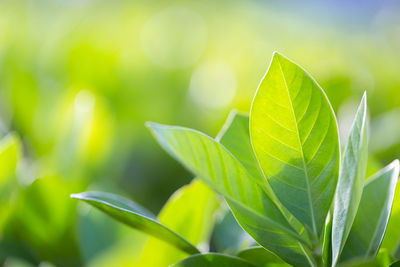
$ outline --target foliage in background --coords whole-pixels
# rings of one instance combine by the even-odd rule
[[[355,266],[365,264],[378,267],[393,263],[398,259],[397,251],[382,247],[382,252],[377,256],[385,236],[400,245],[400,237],[387,228],[391,214],[400,168],[399,160],[395,160],[366,181],[368,146],[367,95],[364,94],[354,119],[342,158],[340,151],[338,129],[334,112],[325,93],[307,72],[285,57],[275,53],[268,70],[261,83],[254,98],[249,116],[232,114],[216,139],[189,128],[151,123],[147,124],[162,147],[225,200],[238,223],[254,240],[254,245],[238,252],[235,256],[205,251],[201,252],[184,238],[192,239],[191,235],[210,231],[214,224],[211,218],[216,211],[208,208],[210,202],[217,202],[208,192],[196,189],[197,196],[190,199],[188,191],[175,193],[182,196],[187,194],[184,206],[174,206],[175,201],[171,200],[158,218],[176,229],[176,233],[158,230],[167,228],[130,204],[119,197],[95,192],[78,194],[71,197],[84,200],[117,220],[143,231],[180,249],[189,255],[165,253],[149,240],[142,256],[147,260],[137,266],[267,266],[274,264],[298,266]],[[168,207],[174,216],[174,221],[167,221],[164,216]],[[191,186],[202,185],[196,179]],[[392,214],[392,220],[396,220],[396,214]],[[203,242],[210,242],[207,237]]]
[[[130,265],[142,248],[147,235],[133,231],[105,216],[101,212],[69,201],[68,194],[88,190],[107,191],[133,198],[156,214],[175,189],[189,182],[190,175],[156,145],[143,127],[144,121],[149,120],[195,128],[214,136],[231,108],[247,112],[258,83],[262,76],[271,52],[277,49],[300,62],[315,75],[327,94],[338,117],[342,143],[346,143],[347,137],[360,96],[365,89],[368,93],[371,124],[367,177],[371,176],[400,154],[399,74],[399,4],[393,1],[367,1],[361,6],[349,1],[284,1],[274,2],[225,0],[221,1],[112,1],[2,0],[0,7],[0,138],[9,135],[18,136],[19,158],[16,170],[9,178],[0,181],[0,265],[24,261],[35,266],[51,262],[57,266],[91,266]],[[255,241],[242,231],[225,208],[216,219],[216,229],[233,229],[213,233],[210,249],[234,254]],[[396,241],[386,237],[383,244],[390,251],[396,250]],[[390,220],[387,230],[399,235],[398,221]],[[395,204],[393,212],[399,213],[399,205]],[[396,193],[395,203],[400,199]]]

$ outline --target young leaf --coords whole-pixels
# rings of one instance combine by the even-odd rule
[[[286,263],[281,259],[272,253],[260,246],[254,246],[256,247],[251,247],[243,250],[238,253],[237,257],[244,259],[250,262],[259,266],[268,266],[269,264],[273,264],[273,266],[278,267],[278,266],[283,267],[289,267],[290,265]]]
[[[314,80],[301,68],[294,63],[279,54],[275,53],[269,68],[253,100],[250,116],[250,134],[253,147],[262,169],[276,195],[285,207],[300,221],[305,225],[307,230],[316,238],[320,236],[333,198],[338,177],[340,156],[339,143],[337,124],[332,108],[324,92]]]
[[[182,261],[178,263],[171,265],[171,267],[254,267],[256,266],[240,258],[216,253],[209,253],[203,254],[196,255],[189,257]]]
[[[235,216],[240,225],[259,243],[288,261],[299,266],[308,266],[308,260],[303,254],[302,248],[297,245],[299,241],[308,244],[291,226],[283,215],[280,210],[265,192],[254,180],[246,170],[232,155],[226,148],[211,138],[197,131],[181,127],[160,125],[153,123],[149,123],[148,125],[162,147],[197,176],[225,197]]]
[[[98,192],[83,192],[85,193],[73,194],[70,197],[82,200],[97,208],[117,220],[132,227],[140,230],[165,241],[190,254],[201,253],[195,246],[181,236],[160,223],[156,220],[152,214],[137,204],[129,200],[113,194]]]
[[[360,204],[351,230],[340,257],[340,261],[346,261],[355,258],[371,258],[376,256],[384,236],[393,203],[395,189],[399,173],[399,161],[396,160],[375,175],[367,183],[364,188]]]
[[[347,144],[345,148],[335,200],[332,225],[332,260],[334,266],[337,261],[345,243],[355,217],[361,198],[365,177],[367,158],[367,109],[366,94],[364,94],[357,112],[352,126]]]
[[[216,194],[206,185],[198,179],[194,179],[189,185],[184,186],[176,191],[169,199],[161,211],[158,217],[159,221],[172,230],[179,234],[193,244],[204,249],[208,249],[209,240],[214,223],[215,212],[218,207],[219,201]],[[137,266],[155,267],[162,266],[168,266],[181,260],[187,257],[187,253],[183,252],[159,239],[151,237],[147,242],[141,254],[142,254]],[[157,256],[153,256],[156,250]]]
[[[217,140],[229,150],[235,158],[236,157],[243,166],[252,176],[257,182],[261,186],[280,209],[294,229],[299,233],[305,234],[304,231],[304,227],[279,201],[270,186],[267,182],[261,170],[251,144],[250,142],[249,125],[249,116],[232,111],[227,120],[217,137]]]

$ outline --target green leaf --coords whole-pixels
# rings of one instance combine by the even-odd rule
[[[251,247],[243,250],[238,253],[237,257],[244,259],[250,262],[259,266],[271,266],[273,263],[273,266],[281,266],[283,267],[290,266],[281,259],[272,253],[260,246],[254,246],[256,247]]]
[[[18,187],[16,184],[15,174],[17,166],[21,151],[21,146],[19,138],[15,134],[10,134],[0,140],[0,211],[0,236],[2,232],[4,225],[10,216],[12,212],[14,204],[11,199],[12,194],[16,192]]]
[[[202,181],[195,179],[188,185],[184,186],[176,191],[170,198],[163,208],[158,217],[159,221],[186,239],[193,244],[203,248],[203,250],[207,250],[212,230],[214,225],[215,213],[218,207],[219,201],[217,195],[206,185]],[[136,266],[156,267],[161,266],[168,266],[181,260],[189,255],[164,242],[153,237],[151,237],[146,244],[142,252],[142,256]],[[153,255],[156,251],[157,256]]]
[[[226,148],[211,138],[197,131],[181,127],[160,125],[153,123],[149,123],[148,125],[162,147],[197,176],[219,193],[224,196],[232,210],[238,222],[257,242],[280,256],[289,262],[301,266],[308,265],[308,260],[303,254],[303,250],[298,245],[298,241],[308,244],[290,225],[280,210],[260,186],[256,182],[246,170]]]
[[[399,228],[400,222],[400,183],[397,183],[392,209],[389,221],[385,235],[384,240],[382,244],[382,248],[385,248],[398,259],[399,257],[396,252],[396,248],[397,246],[397,251],[400,247],[400,226]]]
[[[140,230],[156,237],[170,243],[180,249],[190,254],[195,254],[200,252],[195,246],[185,239],[156,220],[152,214],[133,202],[129,200],[113,194],[100,192],[83,192],[85,193],[73,194],[70,197],[82,200],[97,208],[117,220],[127,225]]]
[[[275,53],[269,68],[253,100],[250,116],[250,134],[253,147],[262,169],[276,195],[282,203],[306,228],[316,239],[322,232],[326,216],[330,208],[333,198],[338,177],[340,156],[339,143],[337,124],[332,108],[324,92],[314,80],[300,67],[284,57]]]
[[[243,166],[262,188],[264,188],[269,197],[270,197],[281,210],[284,215],[293,228],[299,233],[304,234],[304,227],[279,201],[264,176],[256,158],[250,141],[249,124],[249,116],[244,114],[240,114],[233,110],[229,115],[221,131],[218,135],[216,139],[230,151],[234,157],[236,157]]]
[[[16,169],[18,160],[20,155],[21,146],[19,138],[15,134],[10,134],[0,140],[0,186],[6,182],[6,179],[13,175]]]
[[[340,257],[340,261],[346,261],[355,258],[371,258],[376,256],[383,240],[386,228],[388,223],[392,205],[397,181],[399,174],[399,161],[396,160],[379,172],[375,174],[373,178],[369,179],[364,188],[360,204],[351,230]]]
[[[332,261],[334,266],[337,261],[345,243],[354,220],[361,198],[365,178],[367,159],[367,108],[366,95],[365,92],[358,108],[349,136],[348,142],[345,148],[335,200],[334,206],[332,226]]]
[[[178,263],[171,265],[171,267],[254,267],[256,266],[242,259],[235,257],[222,254],[214,253],[209,253],[205,254],[201,254],[192,256]]]
[[[227,207],[222,216],[221,220],[216,223],[212,239],[212,243],[216,251],[221,252],[225,254],[236,254],[240,250],[250,245],[255,243],[254,239],[247,234],[240,226],[234,217],[230,209]]]
[[[243,166],[256,181],[261,185],[265,185],[266,181],[258,163],[258,161],[254,154],[250,140],[249,125],[249,116],[244,114],[237,113],[236,111],[232,111],[229,115],[228,118],[219,134],[216,139],[230,151]]]

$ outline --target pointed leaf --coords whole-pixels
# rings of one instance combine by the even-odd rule
[[[249,124],[249,116],[244,114],[240,114],[234,111],[232,111],[229,116],[220,133],[218,134],[217,139],[223,145],[231,152],[233,156],[237,158],[243,166],[252,176],[261,187],[264,188],[266,192],[269,196],[281,210],[284,215],[294,229],[299,233],[305,235],[304,230],[304,226],[280,203],[272,189],[267,182],[256,158],[250,141]]]
[[[127,225],[140,230],[165,241],[190,254],[200,253],[198,249],[188,241],[156,220],[152,214],[137,204],[129,200],[110,193],[94,192],[83,192],[85,193],[73,194],[70,197],[82,200],[97,208],[117,220]]]
[[[161,211],[158,217],[159,221],[172,230],[179,234],[193,244],[208,249],[209,241],[214,224],[215,212],[218,207],[218,199],[216,194],[206,185],[198,179],[194,179],[191,183],[180,188],[171,196]],[[137,266],[155,267],[162,266],[168,266],[181,260],[187,257],[187,253],[181,251],[157,238],[151,237],[147,242],[141,254],[142,254]],[[155,251],[157,252],[157,257],[153,256]]]
[[[352,225],[360,202],[365,178],[367,159],[367,111],[366,95],[365,93],[358,109],[352,126],[347,144],[345,148],[335,199],[332,226],[332,260],[334,264],[337,262],[340,253],[343,248]]]
[[[250,134],[253,147],[262,169],[276,195],[285,207],[300,221],[304,224],[309,232],[313,234],[316,239],[322,232],[326,217],[332,202],[338,177],[340,152],[337,125],[332,108],[324,92],[314,80],[301,68],[281,55],[275,53],[268,71],[260,85],[252,104],[250,119]]]
[[[393,202],[395,189],[399,173],[399,161],[397,160],[392,163],[376,174],[367,183],[364,188],[359,208],[349,235],[340,258],[342,262],[354,258],[371,258],[376,256],[383,239],[389,218]]]
[[[149,126],[162,147],[191,171],[215,190],[225,197],[235,216],[240,225],[259,243],[279,255],[286,260],[300,266],[309,264],[301,248],[295,247],[299,241],[307,243],[290,225],[279,209],[265,192],[255,181],[246,170],[226,148],[211,138],[197,131],[181,127],[161,125],[149,122]]]
[[[209,253],[205,254],[201,254],[192,256],[178,263],[171,265],[171,267],[254,267],[256,266],[240,258],[216,253]]]

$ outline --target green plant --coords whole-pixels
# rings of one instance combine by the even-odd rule
[[[399,172],[399,161],[396,160],[370,178],[366,179],[368,131],[366,94],[364,94],[356,114],[342,158],[335,115],[323,90],[301,67],[275,52],[268,71],[262,81],[254,98],[249,116],[233,112],[224,127],[215,139],[195,130],[181,127],[147,123],[150,129],[162,147],[198,177],[193,183],[178,193],[180,199],[187,194],[192,195],[184,204],[176,207],[175,215],[159,221],[132,202],[113,195],[92,192],[77,194],[72,197],[84,200],[120,221],[161,239],[184,252],[174,258],[177,262],[173,266],[377,266],[394,261],[393,254],[384,250],[377,255],[384,237],[391,211]],[[203,186],[202,181],[224,198],[238,223],[254,240],[255,245],[248,247],[234,255],[226,255],[218,253],[201,253],[195,245],[209,240],[218,201],[209,190],[187,190],[194,187]],[[180,220],[180,235],[170,229],[176,226],[172,220]],[[153,249],[152,254],[157,257],[159,250]],[[190,233],[199,233],[195,239]]]

